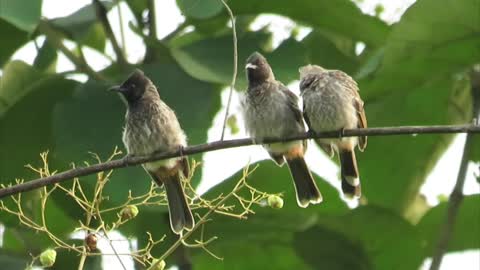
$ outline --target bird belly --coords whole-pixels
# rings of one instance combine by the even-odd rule
[[[290,136],[304,132],[303,128],[299,126],[294,117],[294,115],[286,103],[285,97],[280,93],[276,94],[272,94],[270,97],[263,99],[262,104],[256,104],[252,101],[246,101],[244,115],[247,132],[253,137],[260,140],[269,137],[285,137]],[[267,150],[272,153],[276,153],[280,154],[288,151],[292,148],[299,145],[303,145],[301,141],[292,141],[294,142],[282,143],[276,143],[264,145]]]
[[[353,105],[350,98],[334,93],[321,93],[315,92],[304,98],[306,112],[309,118],[311,127],[315,132],[336,131],[342,129],[348,129],[357,128],[358,122],[356,110]],[[353,147],[357,142],[357,137],[346,137],[344,138],[333,138],[319,139],[320,142],[340,147]]]
[[[133,127],[132,124],[128,122],[123,134],[123,141],[128,153],[131,155],[137,156],[150,155],[156,152],[171,150],[175,147],[168,147],[171,143],[172,138],[169,138],[168,134],[158,132],[146,122],[140,123],[137,122]],[[162,160],[146,163],[143,165],[148,171],[152,171],[161,167],[172,168],[176,166],[177,162],[180,158],[172,158],[170,159]],[[175,136],[173,132],[170,137]]]

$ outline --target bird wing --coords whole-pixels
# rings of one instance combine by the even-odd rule
[[[285,86],[282,83],[278,82],[279,88],[280,91],[284,92],[287,98],[287,104],[290,109],[294,115],[296,121],[302,129],[303,133],[305,130],[303,119],[303,114],[298,105],[298,97]],[[306,151],[307,147],[307,143],[306,139],[303,143],[305,151]]]
[[[361,98],[359,94],[359,90],[358,85],[355,80],[345,73],[339,70],[331,71],[337,79],[337,81],[341,83],[348,92],[354,97],[353,104],[357,112],[358,124],[357,128],[367,128],[367,121],[364,109],[364,103]],[[362,152],[364,150],[367,144],[367,136],[359,136],[359,148]]]

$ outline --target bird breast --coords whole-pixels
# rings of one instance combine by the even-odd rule
[[[340,84],[336,82],[331,82],[327,84],[318,85],[316,89],[309,89],[303,93],[303,97],[305,112],[308,116],[312,127],[315,131],[332,131],[332,130],[356,128],[358,123],[357,114],[354,104],[354,97],[349,92],[344,90]]]
[[[163,151],[176,150],[178,147],[186,145],[186,137],[178,122],[174,112],[161,101],[144,106],[129,108],[126,117],[126,123],[123,134],[123,141],[128,153],[132,155],[148,155],[158,151]],[[172,167],[177,159],[173,159],[146,164],[145,167],[157,167],[161,165],[167,165],[167,167]]]
[[[289,132],[298,132],[295,127],[295,122],[294,115],[288,107],[285,94],[279,91],[263,91],[263,93],[259,93],[254,96],[247,94],[245,98],[244,107],[244,113],[245,125],[248,133],[254,137],[258,138],[283,136],[290,135]]]

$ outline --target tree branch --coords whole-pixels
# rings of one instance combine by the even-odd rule
[[[69,59],[75,66],[78,71],[83,72],[92,78],[99,81],[105,81],[106,79],[98,73],[93,70],[87,63],[84,58],[78,57],[66,47],[63,43],[59,33],[50,25],[48,21],[41,20],[38,25],[39,31],[44,34],[49,42],[53,45]]]
[[[117,59],[118,63],[122,66],[126,66],[128,64],[126,60],[122,50],[117,41],[115,37],[112,29],[107,17],[107,10],[104,5],[99,1],[101,0],[92,0],[94,4],[97,16],[100,21],[109,40],[111,41],[113,49],[117,57]]]
[[[217,150],[244,146],[301,140],[316,138],[332,138],[362,136],[380,136],[397,135],[463,133],[480,133],[480,126],[476,125],[452,125],[448,126],[411,126],[359,129],[325,132],[317,134],[306,133],[286,138],[266,138],[260,141],[249,138],[219,141],[203,144],[190,146],[173,151],[161,152],[148,156],[126,156],[123,158],[85,167],[81,167],[69,170],[47,177],[37,179],[0,189],[0,199],[10,195],[32,190],[49,185],[66,181],[70,179],[113,169],[133,166],[153,161],[162,160],[174,157],[185,156]]]
[[[433,270],[439,270],[444,255],[448,248],[454,229],[459,209],[464,197],[463,190],[467,172],[469,159],[469,154],[473,144],[473,135],[468,133],[466,140],[459,170],[454,188],[450,196],[448,203],[447,213],[443,225],[440,230],[438,242],[433,253],[431,267],[428,269]],[[471,88],[473,104],[473,119],[478,124],[478,120],[480,116],[480,72],[471,71]]]

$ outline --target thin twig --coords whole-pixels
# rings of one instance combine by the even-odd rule
[[[125,34],[123,22],[124,22],[123,15],[122,10],[121,12],[120,0],[117,0],[117,11],[119,18],[119,26],[121,38],[122,44],[122,52],[125,57],[127,51],[126,44]]]
[[[438,242],[433,253],[431,267],[428,269],[433,270],[439,270],[444,255],[448,248],[454,229],[455,224],[459,209],[464,197],[463,191],[468,165],[470,151],[473,145],[473,134],[467,134],[467,136],[462,157],[459,171],[455,185],[448,202],[447,215],[446,213],[445,221],[441,227]],[[473,103],[473,120],[478,122],[480,115],[480,72],[471,72],[471,79]]]
[[[480,133],[480,126],[476,125],[450,125],[448,126],[411,126],[374,128],[324,132],[316,134],[305,133],[286,138],[265,138],[261,140],[251,138],[247,138],[231,140],[217,141],[204,144],[190,146],[182,149],[156,153],[148,156],[127,156],[123,158],[110,161],[89,166],[72,169],[50,176],[37,179],[0,189],[0,198],[18,193],[32,190],[49,185],[62,182],[71,179],[117,168],[122,168],[142,164],[148,162],[167,159],[174,157],[185,156],[218,150],[260,144],[266,144],[318,138],[333,138],[363,136],[413,135],[424,134],[469,133]]]
[[[157,34],[157,25],[155,7],[155,0],[148,0],[148,18],[149,36],[153,39],[158,39]]]
[[[101,0],[92,0],[95,7],[96,12],[97,16],[103,27],[106,35],[111,42],[112,44],[113,49],[117,57],[117,59],[118,63],[122,66],[126,66],[128,64],[126,60],[122,50],[117,41],[115,37],[111,26],[108,20],[107,14],[107,10],[104,5],[99,1]]]
[[[93,70],[87,63],[83,58],[77,56],[66,47],[63,43],[59,33],[50,25],[48,21],[41,20],[38,25],[39,31],[43,33],[46,37],[48,41],[67,57],[75,66],[78,71],[83,72],[96,80],[101,81],[105,81],[106,79],[98,73]]]
[[[231,100],[236,79],[237,75],[238,58],[237,39],[235,22],[235,18],[232,11],[225,1],[224,0],[220,0],[226,8],[231,20],[232,25],[233,41],[233,72],[227,104],[223,124],[221,136],[220,140],[223,141],[224,139],[224,135],[225,131],[231,103]]]

